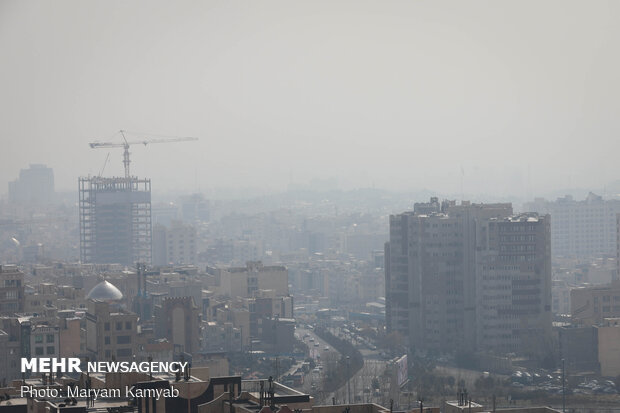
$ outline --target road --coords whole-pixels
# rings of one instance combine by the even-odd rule
[[[308,345],[309,351],[309,357],[315,361],[317,367],[305,375],[303,386],[300,390],[309,394],[315,394],[322,389],[323,380],[325,368],[325,363],[331,360],[337,360],[342,356],[339,352],[315,334],[313,330],[297,327],[296,333],[302,341]]]

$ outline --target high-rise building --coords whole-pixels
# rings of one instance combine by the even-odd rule
[[[485,348],[480,335],[480,323],[493,319],[492,313],[485,317],[482,306],[487,305],[481,294],[487,282],[480,271],[485,267],[482,263],[496,259],[491,257],[503,244],[490,244],[488,237],[490,224],[497,225],[512,216],[511,204],[481,204],[441,202],[434,198],[429,203],[415,204],[414,211],[390,216],[390,239],[385,249],[386,303],[386,322],[388,330],[400,333],[406,338],[411,349],[435,349],[447,352],[463,351],[470,352]],[[520,294],[523,290],[537,297],[525,297],[543,303],[541,321],[545,326],[548,315],[550,335],[550,307],[547,311],[544,306],[550,304],[551,280],[548,238],[536,232],[534,244],[542,246],[533,253],[539,254],[537,264],[544,262],[544,266],[526,271],[523,275],[519,273],[503,275],[518,283],[521,278],[535,275],[544,282],[535,293],[533,289],[521,289],[515,294]],[[500,295],[504,303],[517,313],[521,308],[518,299],[513,305],[510,291],[503,291]],[[522,218],[509,218],[507,226],[518,221]],[[548,230],[548,217],[541,225]],[[531,306],[523,309],[529,311],[535,307],[532,301]],[[479,249],[486,246],[486,250]]]
[[[28,169],[22,169],[18,179],[9,183],[9,201],[16,203],[48,203],[52,201],[54,194],[54,177],[53,170],[44,165],[38,164],[31,164]]]
[[[177,265],[188,264],[196,264],[197,255],[196,228],[191,225],[185,224],[181,221],[173,220],[169,226],[157,225],[153,226],[153,265],[166,265],[173,264]]]
[[[138,262],[150,264],[152,252],[151,205],[151,183],[149,179],[88,177],[90,178],[79,178],[80,253],[82,263],[117,263],[129,266],[133,266]]]
[[[477,303],[476,308],[477,324],[477,349],[497,354],[514,353],[525,354],[534,357],[543,357],[551,351],[551,328],[552,324],[551,297],[550,217],[530,213],[486,221],[477,237]]]
[[[599,195],[591,193],[582,201],[577,201],[569,195],[552,202],[539,198],[530,203],[524,205],[525,209],[543,214],[550,214],[552,219],[551,234],[551,241],[553,257],[576,257],[580,258],[606,255],[615,256],[617,249],[616,222],[616,214],[620,212],[620,200],[605,200]]]
[[[386,259],[386,321],[388,330],[397,332],[408,338],[410,347],[416,349],[428,349],[433,348],[443,351],[453,351],[458,348],[473,351],[475,347],[475,227],[479,219],[512,214],[511,204],[499,204],[481,205],[464,202],[460,205],[450,202],[439,203],[437,198],[432,198],[430,203],[415,203],[414,211],[390,216],[390,241],[386,245],[385,255]]]

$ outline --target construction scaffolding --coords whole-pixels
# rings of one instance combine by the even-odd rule
[[[151,179],[139,179],[135,177],[125,178],[79,177],[80,256],[82,263],[118,263],[132,267],[138,262],[150,264],[152,253],[151,198]]]

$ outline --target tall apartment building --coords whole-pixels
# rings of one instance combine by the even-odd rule
[[[605,200],[600,196],[590,193],[585,200],[577,201],[569,195],[552,202],[539,198],[530,203],[525,204],[525,209],[543,214],[550,214],[552,219],[551,232],[551,239],[552,253],[554,257],[587,257],[608,255],[615,256],[617,251],[616,216],[620,211],[620,200]]]
[[[54,192],[54,175],[52,169],[40,164],[31,164],[28,169],[22,169],[17,180],[9,182],[9,201],[15,203],[48,203],[53,200]]]
[[[189,225],[177,220],[173,220],[169,226],[155,225],[153,229],[153,265],[160,265],[160,266],[172,264],[178,265],[187,264],[195,264],[197,259],[197,252],[196,229],[193,225]]]
[[[80,254],[82,263],[95,263],[99,264],[116,263],[132,266],[139,262],[150,264],[152,251],[151,204],[151,183],[149,179],[88,177],[79,179]]]
[[[477,345],[478,350],[502,354],[514,352],[535,357],[547,355],[551,349],[551,329],[552,323],[551,298],[550,217],[531,213],[502,218],[493,218],[485,222],[477,236],[477,303],[476,307]]]
[[[495,204],[483,205],[464,202],[460,205],[445,201],[440,204],[437,198],[432,198],[430,203],[415,203],[414,211],[390,216],[390,240],[386,247],[386,319],[388,331],[396,331],[409,338],[410,347],[417,349],[438,349],[442,351],[452,351],[457,348],[475,351],[475,308],[476,304],[475,247],[476,226],[479,220],[499,216],[509,216],[512,212],[511,204]]]
[[[16,313],[24,311],[24,304],[25,300],[24,293],[24,274],[14,265],[0,265],[0,316],[11,316]]]
[[[500,350],[497,346],[487,343],[483,346],[484,337],[480,337],[480,323],[490,323],[494,316],[483,312],[481,306],[488,305],[480,294],[486,290],[489,275],[483,275],[484,263],[494,260],[492,251],[507,247],[499,245],[495,239],[489,241],[490,225],[496,230],[496,224],[512,216],[511,204],[480,204],[441,202],[434,198],[429,203],[415,204],[414,211],[390,216],[390,240],[385,247],[386,304],[386,322],[388,330],[398,332],[407,338],[411,349],[436,349],[447,352],[462,351],[472,352],[482,348]],[[551,276],[550,265],[541,268],[538,277],[546,278],[539,290],[537,299],[550,305]],[[510,292],[500,294],[511,311],[518,312],[518,302],[513,303],[506,297]],[[505,221],[510,225],[522,218],[514,217]],[[548,237],[535,241],[543,244],[548,241]],[[517,282],[521,275],[510,274]],[[548,228],[548,219],[540,221]],[[547,318],[541,316],[541,322],[546,323]],[[530,276],[537,271],[528,269]],[[549,293],[548,303],[543,298]],[[548,314],[550,332],[550,306]],[[492,272],[495,278],[495,264]]]

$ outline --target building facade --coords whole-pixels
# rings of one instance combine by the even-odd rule
[[[24,293],[24,274],[15,265],[0,265],[0,315],[11,316],[17,313],[24,311],[25,298]]]
[[[524,205],[525,209],[543,214],[548,214],[552,216],[551,237],[552,252],[554,257],[574,257],[615,256],[617,251],[616,216],[620,211],[620,200],[605,200],[599,195],[590,193],[584,200],[578,201],[569,195],[551,202],[544,199],[536,199],[532,202]]]
[[[445,202],[440,203],[436,197],[431,202],[415,204],[414,211],[390,216],[390,240],[385,246],[386,324],[389,332],[397,332],[405,338],[411,350],[427,350],[436,349],[443,352],[472,352],[480,350],[504,351],[502,346],[488,337],[486,328],[494,328],[493,335],[508,336],[511,349],[516,345],[519,328],[526,331],[544,330],[544,338],[551,336],[551,277],[548,217],[531,217],[532,232],[528,242],[536,246],[534,250],[526,254],[525,249],[534,248],[521,241],[514,242],[499,236],[499,232],[522,224],[523,216],[512,216],[511,204],[480,204]],[[533,276],[540,280],[535,288],[516,288]],[[506,311],[505,317],[521,317],[510,323],[498,321],[498,312]],[[509,266],[516,269],[523,257],[524,270],[503,270]],[[498,260],[516,260],[511,264],[499,264]],[[522,327],[512,329],[515,323]]]
[[[197,307],[192,297],[175,297],[173,298],[165,298],[160,305],[155,307],[155,323],[157,337],[165,337],[174,345],[176,354],[183,352],[191,354],[200,350],[199,344],[200,336],[200,315]]]
[[[9,183],[9,201],[13,203],[28,203],[41,204],[53,202],[54,192],[54,177],[53,170],[44,165],[38,164],[31,164],[28,169],[22,169],[18,179]]]
[[[552,348],[551,337],[552,318],[551,305],[551,274],[550,221],[549,216],[539,216],[535,214],[523,214],[499,219],[493,218],[483,224],[477,238],[477,301],[476,306],[477,346],[478,350],[499,354],[514,353],[526,354],[534,357],[548,355]]]
[[[616,280],[609,284],[586,287],[573,288],[570,293],[571,316],[574,323],[578,325],[593,325],[602,323],[605,318],[616,318],[620,317],[620,281]]]
[[[181,221],[173,220],[169,226],[157,225],[153,228],[153,265],[158,265],[160,266],[174,264],[172,265],[195,264],[197,259],[197,251],[196,228],[191,225],[185,224]]]
[[[150,264],[152,256],[151,199],[151,183],[149,179],[88,177],[79,179],[80,258],[82,263],[94,263],[98,264],[115,263],[133,267],[137,262]]]

